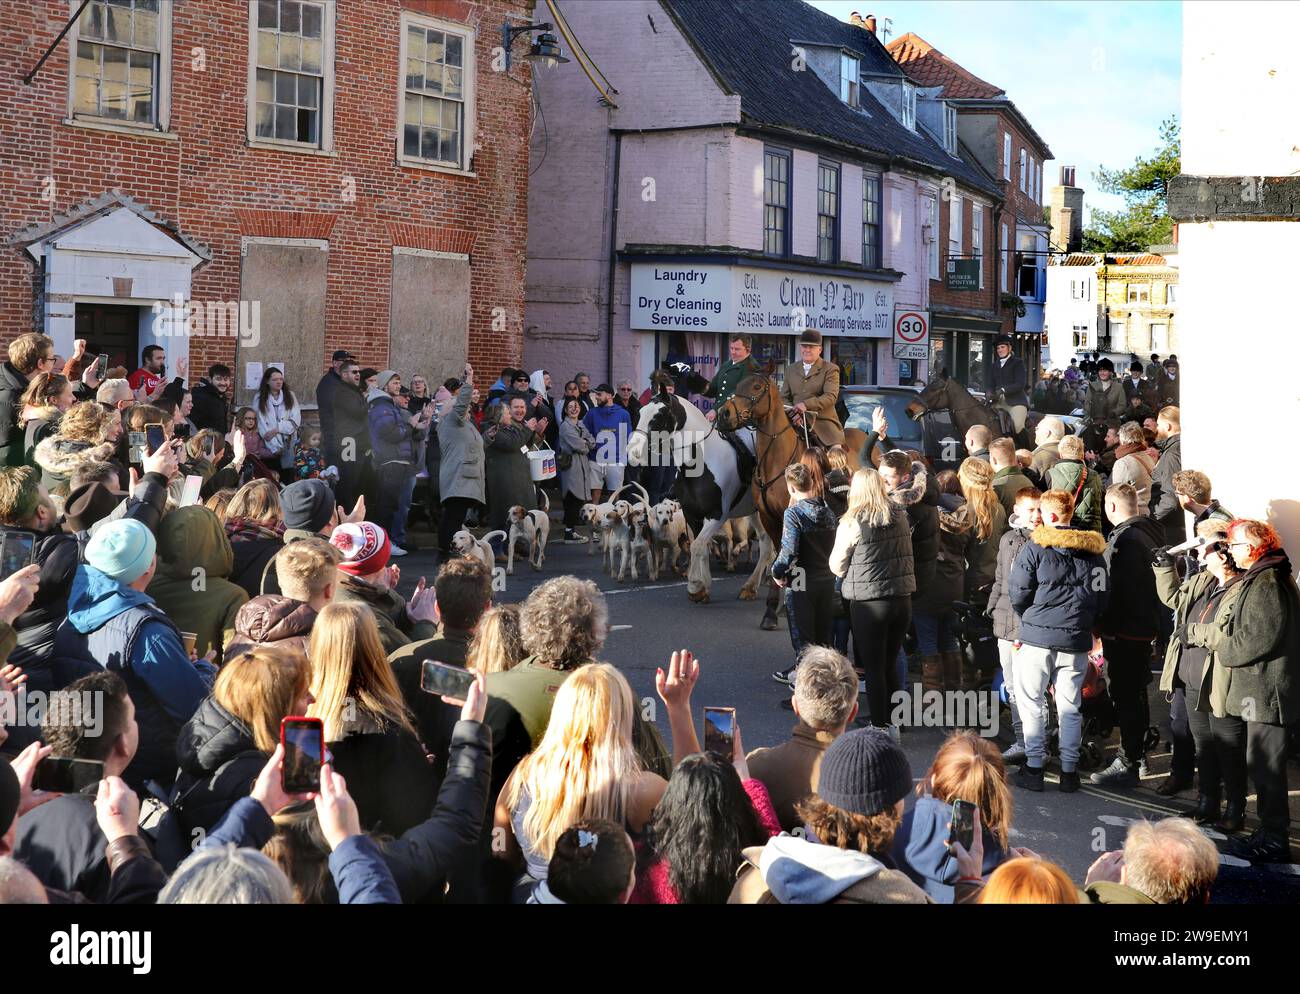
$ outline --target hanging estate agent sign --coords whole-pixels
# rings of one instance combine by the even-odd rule
[[[886,338],[891,334],[893,311],[893,284],[889,282],[731,265],[635,263],[631,267],[630,327],[634,330],[777,334],[797,335],[809,327],[831,336]]]
[[[946,263],[946,274],[945,285],[948,290],[961,291],[977,291],[979,287],[979,272],[981,259],[976,258],[966,259],[956,258],[949,258]]]

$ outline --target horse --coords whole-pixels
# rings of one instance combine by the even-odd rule
[[[716,426],[723,430],[753,429],[756,435],[756,464],[752,486],[754,503],[766,534],[775,548],[780,546],[784,513],[789,503],[789,492],[784,479],[785,469],[800,458],[807,446],[803,435],[789,420],[775,381],[759,373],[741,380],[732,396],[716,409]],[[844,443],[852,470],[858,468],[858,455],[866,439],[865,433],[857,429],[846,429]],[[761,627],[766,630],[777,629],[776,615],[780,598],[779,588],[774,585],[769,591]],[[878,461],[879,451],[872,455]]]
[[[978,400],[959,382],[942,369],[934,374],[924,388],[908,405],[906,410],[909,417],[919,421],[926,413],[937,411],[949,411],[957,434],[963,439],[970,428],[976,425],[988,427],[994,438],[1006,435],[1013,437],[1018,448],[1032,448],[1029,421],[1021,432],[1015,432],[1009,412],[1004,404],[1000,407],[986,400]]]
[[[629,465],[648,465],[652,443],[662,459],[664,441],[670,442],[673,462],[678,468],[673,494],[680,503],[692,534],[688,575],[688,598],[695,603],[709,603],[711,582],[709,551],[711,542],[728,519],[747,518],[754,512],[750,483],[751,468],[743,465],[731,443],[720,435],[695,405],[662,388],[640,410],[637,427],[632,431],[627,448]],[[765,569],[774,558],[773,546],[765,534],[760,534],[760,554],[754,571],[741,587],[739,600],[754,600]],[[747,449],[754,450],[751,436]]]

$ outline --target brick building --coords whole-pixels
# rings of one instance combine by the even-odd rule
[[[955,112],[957,133],[962,143],[1000,186],[1003,205],[995,224],[996,286],[999,295],[1008,294],[1008,303],[1026,311],[1008,322],[1003,330],[1015,336],[1017,349],[1030,371],[1036,370],[1043,326],[1050,225],[1043,219],[1043,177],[1045,162],[1052,158],[1051,150],[1003,89],[976,76],[920,37],[910,32],[888,43],[890,54],[914,80],[936,92]],[[972,361],[982,343],[968,340]]]
[[[7,6],[0,27],[0,187],[0,340],[34,329],[47,332],[65,356],[78,336],[133,369],[143,345],[161,344],[170,362],[187,353],[195,376],[215,360],[237,365],[236,398],[246,399],[245,366],[282,362],[293,387],[309,401],[329,351],[346,346],[370,364],[439,379],[459,371],[467,355],[485,375],[520,357],[532,68],[522,57],[500,72],[501,24],[530,21],[531,0],[251,0],[93,0],[26,85],[24,80],[80,6],[79,0],[39,0]]]

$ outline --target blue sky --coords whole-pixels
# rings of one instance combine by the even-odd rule
[[[1092,175],[1100,164],[1114,169],[1157,147],[1159,122],[1178,113],[1181,63],[1181,14],[1178,2],[1073,2],[940,0],[808,0],[814,6],[844,21],[855,9],[864,16],[875,13],[883,36],[884,18],[892,19],[890,40],[912,31],[978,77],[1002,88],[1048,144],[1056,157],[1044,171],[1044,190],[1057,183],[1059,164],[1076,166],[1076,184],[1085,188],[1085,207],[1118,208],[1122,199],[1095,191]]]

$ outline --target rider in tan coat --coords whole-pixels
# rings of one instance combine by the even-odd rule
[[[844,431],[836,412],[840,373],[836,365],[821,359],[822,337],[819,331],[809,329],[801,333],[800,340],[801,362],[786,364],[784,371],[784,381],[781,392],[784,403],[793,410],[791,419],[799,430],[801,421],[806,417],[813,432],[822,445],[827,447],[844,442]]]

